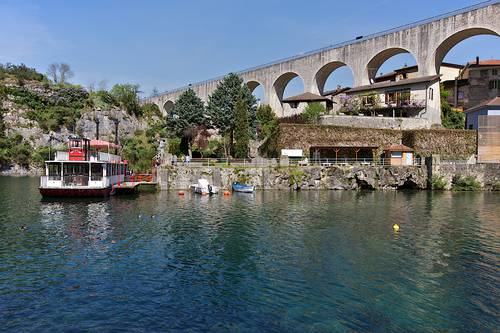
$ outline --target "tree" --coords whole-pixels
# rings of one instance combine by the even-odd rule
[[[109,93],[124,110],[130,115],[140,116],[141,111],[138,100],[139,89],[139,85],[133,84],[115,84]]]
[[[211,125],[219,130],[224,139],[226,156],[230,154],[230,149],[233,145],[235,122],[236,103],[241,99],[247,107],[249,123],[251,129],[255,129],[256,112],[255,108],[256,100],[248,88],[236,74],[231,73],[223,79],[209,98],[207,109],[207,113],[210,119]]]
[[[309,123],[316,123],[321,115],[325,113],[326,109],[324,105],[318,102],[316,102],[308,104],[301,116],[304,119]]]
[[[47,74],[52,81],[57,84],[58,82],[59,64],[55,63],[53,63],[49,65],[47,72]]]
[[[168,118],[167,125],[175,135],[183,138],[187,144],[189,156],[192,156],[192,143],[199,129],[206,125],[205,111],[205,107],[202,100],[200,99],[192,89],[189,89],[181,94],[177,101],[174,104],[172,111],[172,116]]]
[[[74,76],[74,73],[71,68],[69,64],[65,63],[60,63],[59,68],[59,80],[60,84],[64,84],[67,83],[68,80]]]
[[[274,132],[278,125],[278,121],[276,116],[272,109],[269,105],[260,105],[257,109],[256,113],[256,117],[258,122],[260,126],[259,137],[260,139],[264,139],[270,137]]]
[[[441,83],[440,89],[441,107],[441,116],[442,126],[446,128],[453,129],[465,129],[465,117],[464,113],[455,111],[453,110],[447,100],[449,93]]]
[[[150,97],[155,97],[159,96],[159,92],[156,86],[154,87],[153,87]]]
[[[234,130],[235,142],[234,151],[235,157],[242,158],[246,158],[248,155],[250,136],[250,130],[248,112],[248,107],[246,103],[242,98],[237,103],[235,109],[235,125]]]
[[[74,76],[74,74],[69,64],[65,63],[61,62],[63,63],[54,63],[50,64],[47,71],[47,75],[51,78],[54,83],[59,84],[63,84],[67,83],[68,80]]]

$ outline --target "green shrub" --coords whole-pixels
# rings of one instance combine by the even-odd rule
[[[145,118],[150,119],[154,117],[162,118],[163,117],[161,112],[159,108],[156,104],[152,103],[146,103],[140,107],[142,116]]]
[[[141,111],[142,111],[138,102],[139,98],[139,86],[134,84],[117,84],[110,90],[110,94],[125,111],[130,115],[141,116]]]
[[[290,169],[289,174],[289,185],[294,187],[296,189],[300,188],[300,186],[305,176],[305,174],[302,170],[293,168],[295,169]]]
[[[43,109],[49,105],[49,101],[44,97],[23,87],[17,87],[13,86],[6,88],[6,92],[10,98],[15,104],[29,108],[33,110],[39,110]]]
[[[457,191],[477,191],[481,190],[481,186],[479,182],[477,181],[475,177],[471,176],[468,176],[458,175],[453,177],[452,184],[452,190]]]
[[[272,109],[269,105],[260,105],[257,109],[256,115],[259,125],[259,139],[265,139],[270,137],[275,134],[276,130],[279,125],[277,118]]]
[[[82,109],[87,105],[89,97],[89,93],[84,89],[80,87],[76,86],[65,86],[56,90],[54,95],[49,98],[48,103],[51,106],[59,106],[77,109]]]
[[[33,80],[42,82],[47,80],[44,74],[39,73],[33,68],[28,67],[24,64],[18,65],[14,65],[10,63],[6,63],[5,65],[0,64],[0,80],[10,75],[14,77],[19,81],[29,80]]]
[[[44,166],[44,162],[51,159],[51,154],[54,154],[55,150],[54,148],[46,147],[39,147],[32,152],[31,161],[32,164],[38,167],[42,167]]]
[[[182,155],[181,148],[181,138],[175,137],[174,138],[170,138],[168,141],[168,152],[173,155],[179,156]]]
[[[152,164],[152,158],[156,155],[157,151],[156,144],[153,137],[149,137],[143,132],[137,132],[135,136],[128,138],[123,141],[123,155],[125,159],[129,162],[129,167],[131,171],[138,172],[151,172]]]
[[[89,104],[93,107],[98,108],[102,110],[107,110],[112,108],[113,107],[118,106],[118,102],[115,99],[108,91],[104,90],[99,90],[97,91],[91,92],[89,95]]]
[[[444,177],[440,176],[432,176],[432,180],[431,181],[433,190],[445,190],[448,184],[448,183]]]
[[[0,164],[7,165],[13,164],[17,164],[23,166],[28,166],[31,161],[32,152],[32,148],[23,138],[20,134],[16,133],[8,137],[0,138]]]
[[[326,113],[326,109],[324,105],[318,102],[316,102],[308,104],[301,116],[308,123],[317,123],[318,120],[321,115]]]

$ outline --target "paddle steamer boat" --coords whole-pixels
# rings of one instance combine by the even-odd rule
[[[41,177],[39,190],[43,197],[85,197],[108,196],[113,193],[113,188],[115,185],[125,181],[127,170],[127,161],[122,159],[119,155],[110,153],[110,150],[118,150],[119,146],[109,142],[101,140],[91,140],[84,138],[74,137],[70,137],[68,141],[68,151],[57,151],[53,160],[45,162],[45,175]]]

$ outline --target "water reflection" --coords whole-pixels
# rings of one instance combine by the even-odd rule
[[[416,331],[420,332],[451,331],[471,332],[493,331],[500,326],[498,320],[500,281],[498,270],[500,247],[500,195],[493,193],[361,192],[326,191],[296,192],[269,191],[246,195],[204,197],[166,192],[129,197],[114,197],[108,200],[41,201],[36,191],[4,191],[6,187],[33,186],[31,179],[0,179],[0,274],[0,323],[5,331],[53,331],[109,329],[165,331],[269,331],[284,332],[327,331],[385,332]],[[397,222],[402,228],[396,234],[391,228]]]

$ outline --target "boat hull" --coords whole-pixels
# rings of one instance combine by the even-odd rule
[[[106,197],[110,195],[112,190],[112,187],[104,188],[49,188],[45,188],[39,187],[40,194],[44,197]]]
[[[248,185],[238,184],[234,184],[233,183],[232,188],[234,192],[249,193],[253,193],[255,188],[253,187],[255,186]]]

